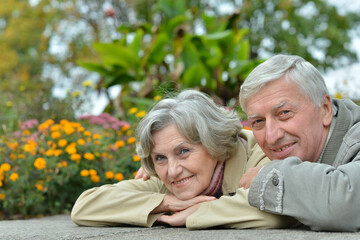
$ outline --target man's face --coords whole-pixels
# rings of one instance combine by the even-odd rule
[[[288,82],[282,77],[265,85],[260,91],[252,96],[246,103],[246,109],[250,124],[257,142],[268,157],[272,160],[279,159],[283,159],[290,156],[297,156],[303,161],[309,161],[313,162],[317,161],[320,156],[326,141],[332,118],[332,106],[330,98],[326,97],[320,108],[314,106],[311,101],[303,96],[300,92],[296,84],[292,82]]]

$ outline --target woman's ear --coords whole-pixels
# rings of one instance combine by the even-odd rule
[[[321,107],[323,122],[323,126],[325,127],[329,127],[333,118],[333,107],[331,99],[329,95],[326,95],[322,103]]]

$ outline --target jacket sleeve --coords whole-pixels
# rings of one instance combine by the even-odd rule
[[[360,196],[360,153],[348,151],[348,154],[353,154],[354,157],[352,162],[336,167],[319,163],[303,162],[299,159],[295,157],[291,157],[284,160],[275,160],[263,167],[251,185],[249,195],[249,203],[258,208],[270,212],[294,217],[304,224],[315,230],[346,231],[356,231],[360,229],[360,214],[359,210]]]
[[[110,185],[104,185],[100,187],[96,187],[83,192],[77,200],[72,210],[71,217],[74,223],[81,226],[113,226],[127,224],[147,227],[151,227],[152,225],[161,214],[151,214],[150,212],[160,204],[166,194],[160,192],[165,192],[160,180],[152,177],[150,180],[144,181],[142,179],[122,181],[116,184]]]
[[[249,189],[245,190],[244,188],[239,188],[234,196],[223,196],[218,200],[202,203],[199,209],[188,217],[186,223],[186,227],[192,230],[195,229],[201,229],[219,226],[227,228],[245,229],[250,228],[264,229],[271,228],[283,228],[291,226],[295,223],[294,219],[261,211],[254,207],[250,206],[247,199]]]

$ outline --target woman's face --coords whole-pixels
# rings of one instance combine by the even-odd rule
[[[180,200],[187,200],[199,195],[209,186],[213,173],[217,163],[201,144],[192,144],[180,133],[175,125],[170,125],[153,134],[154,147],[151,153],[151,155],[155,168],[155,170],[160,179],[164,182],[169,191]]]

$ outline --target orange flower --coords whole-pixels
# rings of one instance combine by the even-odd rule
[[[80,174],[82,177],[86,177],[89,176],[89,171],[85,169],[83,170],[81,170]]]
[[[3,172],[10,171],[11,167],[11,165],[7,163],[3,163],[0,168],[0,171],[5,171]]]
[[[130,137],[127,141],[128,144],[131,144],[135,142],[136,140],[136,138],[134,137]]]
[[[93,139],[100,139],[101,137],[101,135],[99,134],[94,134],[93,137]]]
[[[128,124],[126,125],[125,125],[120,129],[124,132],[127,131],[130,127],[130,125]]]
[[[85,140],[83,139],[78,139],[77,143],[80,145],[84,145],[85,144]]]
[[[115,147],[118,148],[123,147],[125,143],[124,142],[123,140],[120,140],[115,142]]]
[[[61,139],[58,141],[58,145],[61,147],[62,147],[66,146],[68,142],[67,141],[66,139]]]
[[[0,194],[0,200],[5,200],[6,196],[5,194],[1,193]]]
[[[39,170],[40,170],[46,167],[46,161],[42,158],[40,157],[36,159],[34,163],[34,166]]]
[[[88,152],[84,154],[84,158],[91,161],[92,159],[93,161],[95,157],[94,156],[92,153],[88,153]]]
[[[75,132],[75,129],[70,125],[68,124],[64,126],[64,130],[67,135],[70,135]]]
[[[97,175],[97,171],[93,169],[90,169],[89,172],[90,175],[93,176]]]
[[[70,159],[78,163],[79,163],[79,162],[81,159],[81,155],[76,153],[72,154],[71,153]]]
[[[54,151],[54,156],[60,156],[62,154],[62,150],[61,149],[57,149],[55,150]]]
[[[84,131],[83,135],[84,133],[84,136],[88,136],[88,137],[92,136],[92,133],[89,131]]]
[[[43,185],[38,183],[38,184],[35,185],[35,186],[39,191],[43,191],[44,189]]]
[[[95,183],[96,183],[100,181],[100,177],[96,175],[91,175],[90,179]]]
[[[18,174],[16,173],[12,173],[9,178],[14,182],[18,179]]]
[[[105,174],[106,179],[113,179],[114,177],[114,173],[111,171],[106,171]]]
[[[33,154],[35,154],[35,151],[37,146],[36,142],[32,140],[28,140],[27,143],[26,145],[25,143],[24,150],[25,152],[29,152]]]
[[[45,154],[47,156],[53,156],[54,154],[54,150],[52,149],[48,149]]]
[[[56,139],[60,137],[61,137],[61,136],[60,132],[56,131],[55,131],[51,133],[51,137],[54,139]]]
[[[134,162],[137,162],[141,160],[141,158],[137,155],[133,155],[133,157],[132,157]]]
[[[115,175],[115,179],[118,181],[122,181],[124,178],[123,174],[122,173],[118,173]]]
[[[77,152],[76,145],[75,143],[72,143],[68,145],[65,149],[65,150],[69,155],[74,154]]]

